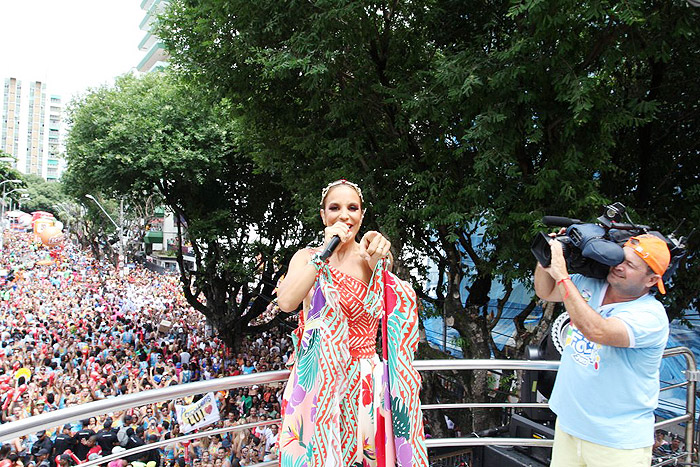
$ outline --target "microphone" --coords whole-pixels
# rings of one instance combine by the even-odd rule
[[[574,224],[581,224],[582,222],[581,220],[572,218],[555,216],[544,216],[541,221],[546,225],[551,226],[568,227]]]
[[[332,254],[337,247],[341,242],[338,235],[334,235],[331,239],[326,247],[321,254],[320,259],[325,262]]]

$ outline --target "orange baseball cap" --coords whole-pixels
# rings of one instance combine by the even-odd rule
[[[663,276],[670,262],[670,252],[665,241],[656,236],[649,234],[645,234],[632,237],[625,243],[624,247],[629,247],[646,262],[649,267],[658,275]],[[666,293],[661,276],[656,284],[661,294]]]

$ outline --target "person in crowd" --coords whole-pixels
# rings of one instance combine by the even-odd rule
[[[624,261],[610,269],[605,281],[569,274],[560,241],[551,240],[551,264],[547,269],[538,264],[535,271],[535,292],[544,300],[563,303],[571,318],[571,323],[549,404],[557,415],[552,462],[552,467],[573,466],[599,466],[650,465],[654,438],[654,411],[657,405],[659,392],[659,369],[669,333],[668,319],[663,306],[651,293],[654,287],[665,293],[662,277],[670,262],[670,253],[665,241],[647,234],[630,238],[624,245]]]
[[[34,464],[39,467],[50,467],[50,461],[49,459],[50,451],[45,448],[41,448],[35,453],[34,458]]]
[[[666,431],[659,429],[658,428],[655,433],[654,443],[652,449],[652,454],[656,456],[662,455],[662,448],[670,443],[665,439],[666,435]]]
[[[346,180],[339,180],[329,184],[321,193],[320,215],[325,227],[323,248],[304,248],[295,253],[289,265],[288,272],[278,290],[278,306],[285,312],[295,311],[301,303],[303,311],[299,315],[300,325],[295,334],[295,364],[283,398],[283,422],[279,442],[283,467],[303,464],[311,466],[334,465],[383,465],[385,459],[378,459],[376,453],[387,453],[387,460],[398,454],[400,465],[428,465],[418,395],[420,378],[415,371],[392,375],[395,385],[404,387],[401,397],[409,416],[403,429],[394,431],[394,438],[384,436],[383,420],[390,420],[390,413],[372,413],[372,407],[380,407],[384,366],[380,363],[375,347],[379,319],[384,315],[384,294],[405,297],[408,304],[415,294],[410,286],[389,273],[391,242],[377,231],[370,231],[359,237],[365,210],[362,192],[357,185]],[[386,316],[394,315],[400,326],[417,326],[417,310],[410,308],[386,311]],[[417,341],[403,341],[404,334],[397,337],[401,344],[397,349],[397,359],[410,368]],[[249,465],[263,459],[265,452],[264,446],[248,450],[248,456],[241,457],[241,465]],[[321,254],[333,242],[339,243],[328,259]]]
[[[153,462],[154,467],[160,467],[162,462],[161,455],[158,449],[152,449],[145,452],[144,455],[146,463]],[[152,434],[147,436],[146,443],[151,444],[159,441],[158,435]]]
[[[87,428],[83,428],[77,432],[74,436],[76,441],[76,445],[74,450],[74,454],[82,461],[86,461],[88,457],[88,453],[94,445],[90,440],[96,433],[91,429]],[[83,420],[83,426],[87,426],[87,420]]]
[[[67,454],[63,454],[59,456],[57,464],[60,467],[70,467],[74,465],[73,460],[71,456]]]
[[[47,434],[46,430],[42,430],[36,433],[36,440],[33,444],[31,449],[31,453],[36,457],[38,457],[40,451],[46,451],[48,457],[53,450],[53,442]]]
[[[98,458],[103,455],[101,446],[97,442],[98,438],[96,434],[92,434],[87,440],[83,440],[88,449],[89,448],[87,453],[86,460],[93,460]]]
[[[67,424],[62,427],[61,432],[57,434],[53,442],[53,448],[52,459],[62,455],[69,450],[72,452],[75,448],[76,442],[75,438],[71,434],[71,424]]]
[[[681,444],[681,440],[679,436],[674,434],[671,438],[671,442],[663,445],[659,449],[659,455],[664,456],[682,454],[684,451]]]
[[[103,427],[96,434],[97,438],[97,442],[100,446],[102,450],[104,456],[111,454],[114,446],[119,444],[118,441],[117,432],[112,426],[113,423],[112,418],[107,418],[103,423]]]

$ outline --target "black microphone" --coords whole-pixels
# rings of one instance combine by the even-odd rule
[[[543,216],[542,221],[545,225],[550,226],[568,227],[574,224],[581,224],[582,222],[581,220],[572,218],[555,216]]]
[[[338,235],[334,235],[331,239],[326,247],[321,254],[320,259],[325,262],[332,254],[337,247],[341,242],[341,241]]]

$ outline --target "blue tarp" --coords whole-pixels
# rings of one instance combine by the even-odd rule
[[[515,327],[514,320],[531,300],[532,292],[527,287],[520,283],[516,283],[507,303],[504,305],[500,319],[491,332],[497,349],[502,350],[515,333]],[[443,349],[443,318],[428,318],[423,320],[428,342],[438,349]],[[447,327],[447,350],[453,356],[461,358],[462,354],[460,347],[457,343],[459,336],[456,330]],[[537,326],[542,316],[542,311],[541,307],[536,307],[525,321],[526,325]],[[500,282],[494,281],[490,291],[489,297],[501,297],[505,292]],[[497,299],[491,299],[488,308],[488,312],[496,316],[498,312],[498,304]],[[464,287],[462,293],[462,299],[466,300],[467,293]]]

